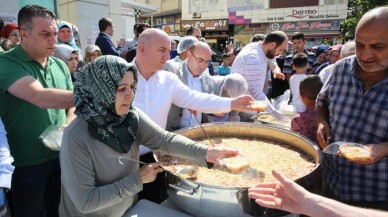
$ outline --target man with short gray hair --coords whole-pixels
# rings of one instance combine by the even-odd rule
[[[325,195],[348,204],[368,208],[388,210],[388,103],[388,30],[386,26],[388,22],[388,6],[373,9],[364,14],[357,25],[355,33],[356,49],[356,55],[338,61],[333,67],[327,80],[317,98],[317,112],[318,126],[317,137],[320,147],[324,148],[332,143],[343,141],[347,144],[358,143],[368,154],[364,157],[348,158],[338,155],[325,154],[322,164],[322,174],[326,191]],[[345,143],[339,143],[340,150],[344,147]]]

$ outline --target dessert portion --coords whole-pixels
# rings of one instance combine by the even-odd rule
[[[339,148],[338,153],[345,158],[351,161],[356,162],[363,162],[367,163],[372,161],[371,154],[370,150],[363,146],[359,145],[359,146],[347,144],[343,144],[339,146]]]
[[[234,173],[238,173],[250,167],[250,161],[245,158],[245,157],[241,155],[237,155],[235,156],[220,158],[218,160],[220,164],[221,165],[225,166],[228,170]]]

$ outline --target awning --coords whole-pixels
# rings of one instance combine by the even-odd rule
[[[153,6],[137,2],[136,2],[129,0],[121,0],[121,2],[132,6],[137,9],[140,9],[141,11],[150,12],[154,12],[158,11],[158,8],[157,8]]]

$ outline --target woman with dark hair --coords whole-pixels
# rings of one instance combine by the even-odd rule
[[[211,148],[197,143],[182,136],[165,131],[157,125],[146,115],[132,104],[136,90],[137,76],[136,68],[117,56],[106,55],[99,57],[87,65],[79,75],[75,84],[74,93],[77,118],[66,128],[63,137],[60,155],[62,181],[61,202],[59,209],[60,216],[122,216],[137,200],[137,195],[143,188],[143,184],[153,182],[157,174],[163,170],[158,163],[151,163],[139,168],[139,145],[142,144],[154,150],[159,149],[165,152],[199,162],[204,167],[216,162],[217,157],[237,155],[239,151],[221,148]]]

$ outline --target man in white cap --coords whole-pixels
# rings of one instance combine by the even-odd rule
[[[168,60],[165,64],[163,69],[167,71],[173,71],[175,67],[177,69],[181,63],[182,62],[188,58],[190,51],[190,47],[196,42],[198,42],[198,39],[193,36],[185,36],[179,43],[177,49],[178,54],[174,59]]]

